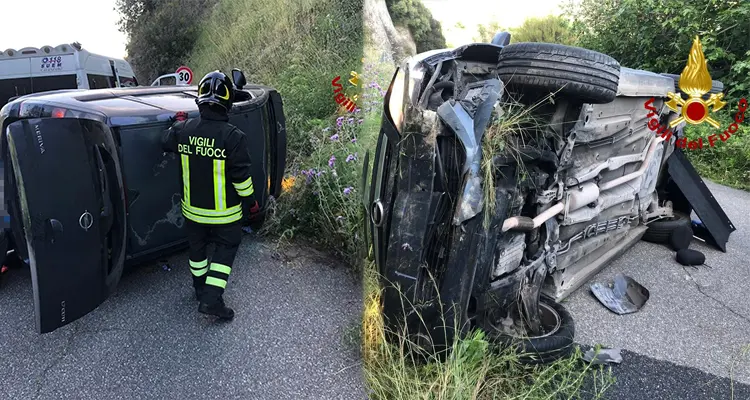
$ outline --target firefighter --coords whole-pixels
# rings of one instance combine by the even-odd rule
[[[165,134],[163,141],[165,151],[179,154],[181,166],[183,187],[182,212],[185,218],[190,248],[189,262],[200,313],[216,316],[222,319],[232,319],[235,312],[224,304],[223,295],[238,247],[241,242],[243,211],[248,210],[251,215],[258,212],[258,204],[253,195],[253,183],[251,177],[251,161],[245,133],[228,123],[228,114],[234,98],[234,86],[229,77],[218,70],[206,75],[199,83],[197,102],[201,117],[188,119],[178,113],[177,120]],[[215,243],[215,249],[209,263],[206,250],[208,243]]]

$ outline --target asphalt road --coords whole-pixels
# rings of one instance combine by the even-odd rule
[[[705,253],[707,267],[685,269],[674,260],[674,252],[667,247],[641,241],[589,282],[609,282],[618,271],[632,277],[650,291],[650,299],[638,313],[620,316],[610,312],[595,299],[585,284],[565,302],[576,322],[576,337],[578,342],[589,345],[599,344],[626,349],[622,363],[612,368],[619,382],[608,394],[608,398],[633,400],[644,399],[731,399],[733,386],[735,399],[750,399],[750,265],[750,193],[707,182],[709,187],[737,229],[730,236],[726,254],[695,239],[691,247]]]
[[[232,323],[216,323],[197,313],[185,253],[171,259],[172,271],[165,271],[157,265],[144,266],[124,276],[115,296],[87,316],[50,334],[38,335],[34,329],[31,280],[28,270],[12,271],[0,291],[0,399],[177,399],[202,398],[240,399],[365,399],[358,354],[349,337],[357,326],[361,303],[359,280],[345,267],[334,267],[330,260],[303,255],[285,262],[275,259],[270,245],[246,237],[232,272],[226,298],[237,314]]]
[[[357,348],[349,340],[357,326],[361,304],[359,280],[347,269],[298,247],[296,258],[278,260],[269,244],[246,236],[230,281],[227,300],[238,313],[232,323],[216,324],[198,314],[192,295],[185,253],[171,258],[172,271],[165,271],[157,265],[142,266],[124,277],[115,296],[89,315],[51,334],[39,335],[34,332],[30,272],[13,270],[0,290],[0,375],[0,398],[17,399],[183,399],[187,398],[260,399],[365,399]],[[607,393],[606,398],[617,400],[663,400],[750,399],[750,350],[742,357],[743,349],[750,345],[750,302],[746,294],[750,287],[750,245],[750,193],[708,184],[738,230],[731,235],[726,254],[696,241],[691,247],[705,252],[710,269],[689,270],[690,275],[675,262],[673,252],[662,246],[640,242],[593,279],[604,282],[620,271],[630,275],[649,289],[652,297],[639,313],[618,317],[599,304],[584,285],[565,302],[576,320],[577,341],[585,345],[599,344],[623,348],[623,363],[612,368],[617,382]]]

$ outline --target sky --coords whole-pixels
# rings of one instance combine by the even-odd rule
[[[449,46],[457,46],[468,43],[473,42],[472,37],[477,35],[477,28],[479,24],[487,24],[493,20],[498,22],[503,27],[515,27],[521,25],[527,17],[541,17],[551,14],[559,14],[562,0],[422,0],[442,26],[444,35]],[[461,22],[465,27],[465,29],[456,28],[456,22]]]
[[[77,41],[90,52],[110,57],[123,58],[126,54],[125,46],[127,37],[119,31],[117,23],[119,16],[114,9],[116,0],[33,0],[29,2],[24,1],[0,0],[3,15],[9,16],[18,15],[27,16],[23,18],[4,18],[0,25],[0,52],[10,48],[17,50],[24,47],[34,47],[39,48],[45,45],[55,46]],[[30,11],[34,13],[33,17],[29,15]]]
[[[91,52],[106,56],[121,58],[125,56],[126,36],[118,30],[119,15],[114,9],[116,0],[34,0],[30,3],[23,1],[2,0],[2,14],[7,15],[29,15],[29,5],[33,3],[34,18],[4,18],[0,26],[0,52],[9,48],[17,49],[28,47],[56,46],[65,43],[80,42],[84,48]],[[449,44],[455,46],[470,42],[477,32],[477,24],[486,24],[493,20],[498,21],[503,26],[519,26],[525,18],[532,16],[542,16],[558,12],[560,0],[423,0],[443,26],[444,34]],[[460,21],[466,28],[461,30],[454,26]]]

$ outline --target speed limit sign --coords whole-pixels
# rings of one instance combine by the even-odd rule
[[[176,71],[176,75],[177,85],[190,85],[193,80],[193,72],[189,67],[185,66],[180,66]]]

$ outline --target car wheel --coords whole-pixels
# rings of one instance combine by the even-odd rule
[[[604,54],[582,48],[546,43],[519,43],[505,46],[500,53],[498,62],[498,74],[510,92],[546,95],[550,93],[558,93],[563,96],[574,98],[590,104],[609,103],[615,99],[619,82],[620,65],[615,59]]]
[[[546,296],[542,296],[539,302],[542,325],[545,329],[545,333],[537,336],[525,336],[509,335],[495,330],[494,335],[497,343],[506,346],[513,346],[517,352],[520,362],[527,364],[535,364],[548,363],[570,355],[574,347],[575,324],[572,317],[565,307]]]
[[[662,244],[667,244],[673,231],[678,228],[684,226],[691,227],[691,221],[689,217],[682,213],[675,211],[673,217],[665,218],[653,221],[647,225],[648,227],[642,238],[645,241]]]

